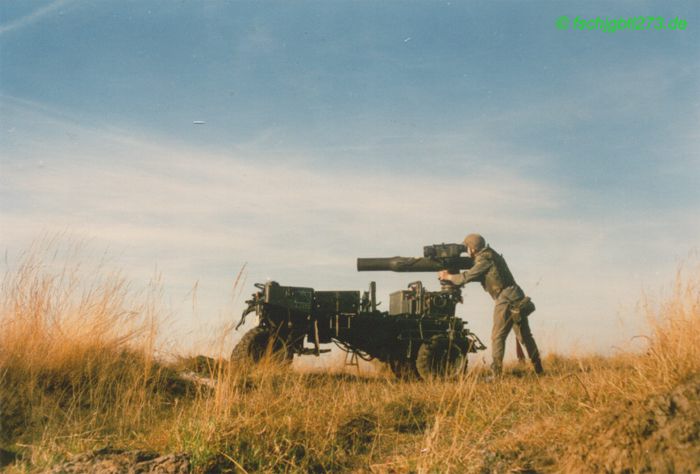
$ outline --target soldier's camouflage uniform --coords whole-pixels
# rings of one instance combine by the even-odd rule
[[[492,369],[497,375],[501,372],[505,349],[505,342],[510,330],[514,329],[518,341],[524,345],[537,373],[541,373],[542,369],[539,352],[529,326],[527,317],[521,318],[520,322],[515,324],[511,316],[511,307],[521,301],[525,296],[522,290],[516,283],[503,257],[488,246],[475,254],[473,267],[463,273],[454,279],[454,283],[461,286],[472,281],[478,281],[494,300],[495,304],[493,319],[492,342]]]

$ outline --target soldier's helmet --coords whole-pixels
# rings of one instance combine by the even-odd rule
[[[464,245],[476,253],[485,248],[486,243],[484,238],[479,234],[470,234],[465,237],[464,241]]]

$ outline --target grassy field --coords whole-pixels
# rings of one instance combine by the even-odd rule
[[[184,369],[193,369],[194,359],[166,362],[156,359],[159,309],[155,290],[134,294],[118,275],[92,276],[88,282],[70,270],[50,271],[42,261],[29,257],[20,269],[4,277],[0,319],[0,443],[5,471],[14,472],[39,471],[80,453],[105,447],[187,453],[195,472],[698,472],[700,466],[700,284],[696,272],[678,278],[674,292],[663,305],[648,305],[648,349],[641,353],[622,353],[613,357],[548,355],[544,360],[547,375],[536,378],[528,367],[510,366],[501,381],[489,382],[478,369],[454,382],[399,382],[383,371],[364,376],[346,373],[293,371],[267,363],[247,374],[222,363],[204,367],[209,384],[192,383],[176,375]]]

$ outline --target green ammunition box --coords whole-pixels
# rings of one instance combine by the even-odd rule
[[[403,290],[392,292],[390,295],[389,316],[405,314],[405,315],[414,314],[416,311],[415,293],[413,291]]]
[[[360,303],[360,291],[315,291],[314,311],[318,314],[358,314]]]
[[[312,309],[314,290],[311,288],[295,287],[281,286],[277,284],[266,285],[265,294],[265,302],[275,306],[286,308],[293,311],[310,313]]]

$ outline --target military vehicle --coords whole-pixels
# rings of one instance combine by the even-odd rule
[[[389,311],[379,311],[377,307],[375,282],[371,282],[368,291],[322,291],[304,287],[283,286],[273,281],[254,285],[258,290],[251,297],[236,329],[243,325],[248,314],[256,313],[259,325],[247,332],[233,350],[231,358],[233,363],[246,365],[260,361],[265,357],[276,359],[282,363],[291,361],[294,355],[320,354],[331,350],[320,347],[325,344],[334,343],[345,352],[366,360],[377,359],[388,364],[394,374],[402,378],[450,378],[465,373],[469,354],[486,348],[478,337],[467,329],[465,322],[455,316],[456,305],[462,301],[460,288],[446,281],[442,283],[439,291],[428,291],[420,281],[410,283],[407,289],[390,293]],[[461,244],[437,244],[424,247],[424,257],[361,258],[357,260],[357,271],[434,272],[444,270],[454,274],[473,265],[472,258],[460,255],[467,250]]]

